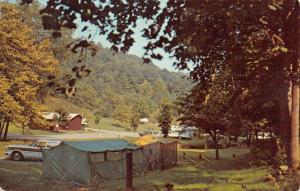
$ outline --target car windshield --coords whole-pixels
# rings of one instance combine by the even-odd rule
[[[30,144],[29,145],[29,146],[36,147],[46,147],[47,143],[48,142],[34,142]]]
[[[37,145],[39,147],[46,147],[47,146],[47,142],[38,142]]]

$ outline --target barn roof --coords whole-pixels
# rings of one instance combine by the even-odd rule
[[[69,146],[81,151],[92,152],[99,152],[112,151],[131,150],[135,150],[139,148],[138,146],[131,144],[124,140],[117,139],[113,140],[87,140],[81,141],[83,140],[77,141],[64,141],[62,142]]]

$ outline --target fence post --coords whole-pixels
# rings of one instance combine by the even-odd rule
[[[132,152],[128,152],[127,154],[126,152],[126,191],[132,191],[133,189],[133,183],[132,168]]]

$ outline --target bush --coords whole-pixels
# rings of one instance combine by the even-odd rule
[[[250,152],[252,155],[253,159],[251,163],[251,165],[257,166],[266,165],[270,165],[277,166],[284,165],[286,161],[286,156],[284,151],[281,147],[280,142],[276,141],[276,139],[265,139],[263,140],[255,140],[252,144],[250,148]]]

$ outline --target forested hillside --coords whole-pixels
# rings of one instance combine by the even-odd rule
[[[86,115],[99,114],[103,117],[115,117],[119,113],[131,111],[133,107],[138,109],[142,117],[154,117],[157,112],[159,104],[162,99],[173,99],[190,89],[192,85],[191,81],[186,79],[183,74],[163,70],[152,64],[147,64],[143,63],[142,59],[136,56],[119,53],[114,54],[108,49],[100,47],[98,53],[93,57],[87,54],[85,59],[82,61],[91,71],[90,75],[77,81],[76,84],[76,92],[75,97],[68,98],[62,97],[47,97],[45,102],[52,110],[65,110],[71,112],[81,112],[79,111],[73,111],[79,109]],[[61,73],[66,73],[71,72],[72,67],[76,66],[76,61],[79,57],[74,55],[62,62],[60,68]],[[64,107],[58,102],[62,101],[66,106],[66,101],[72,103],[77,106],[72,106]]]

